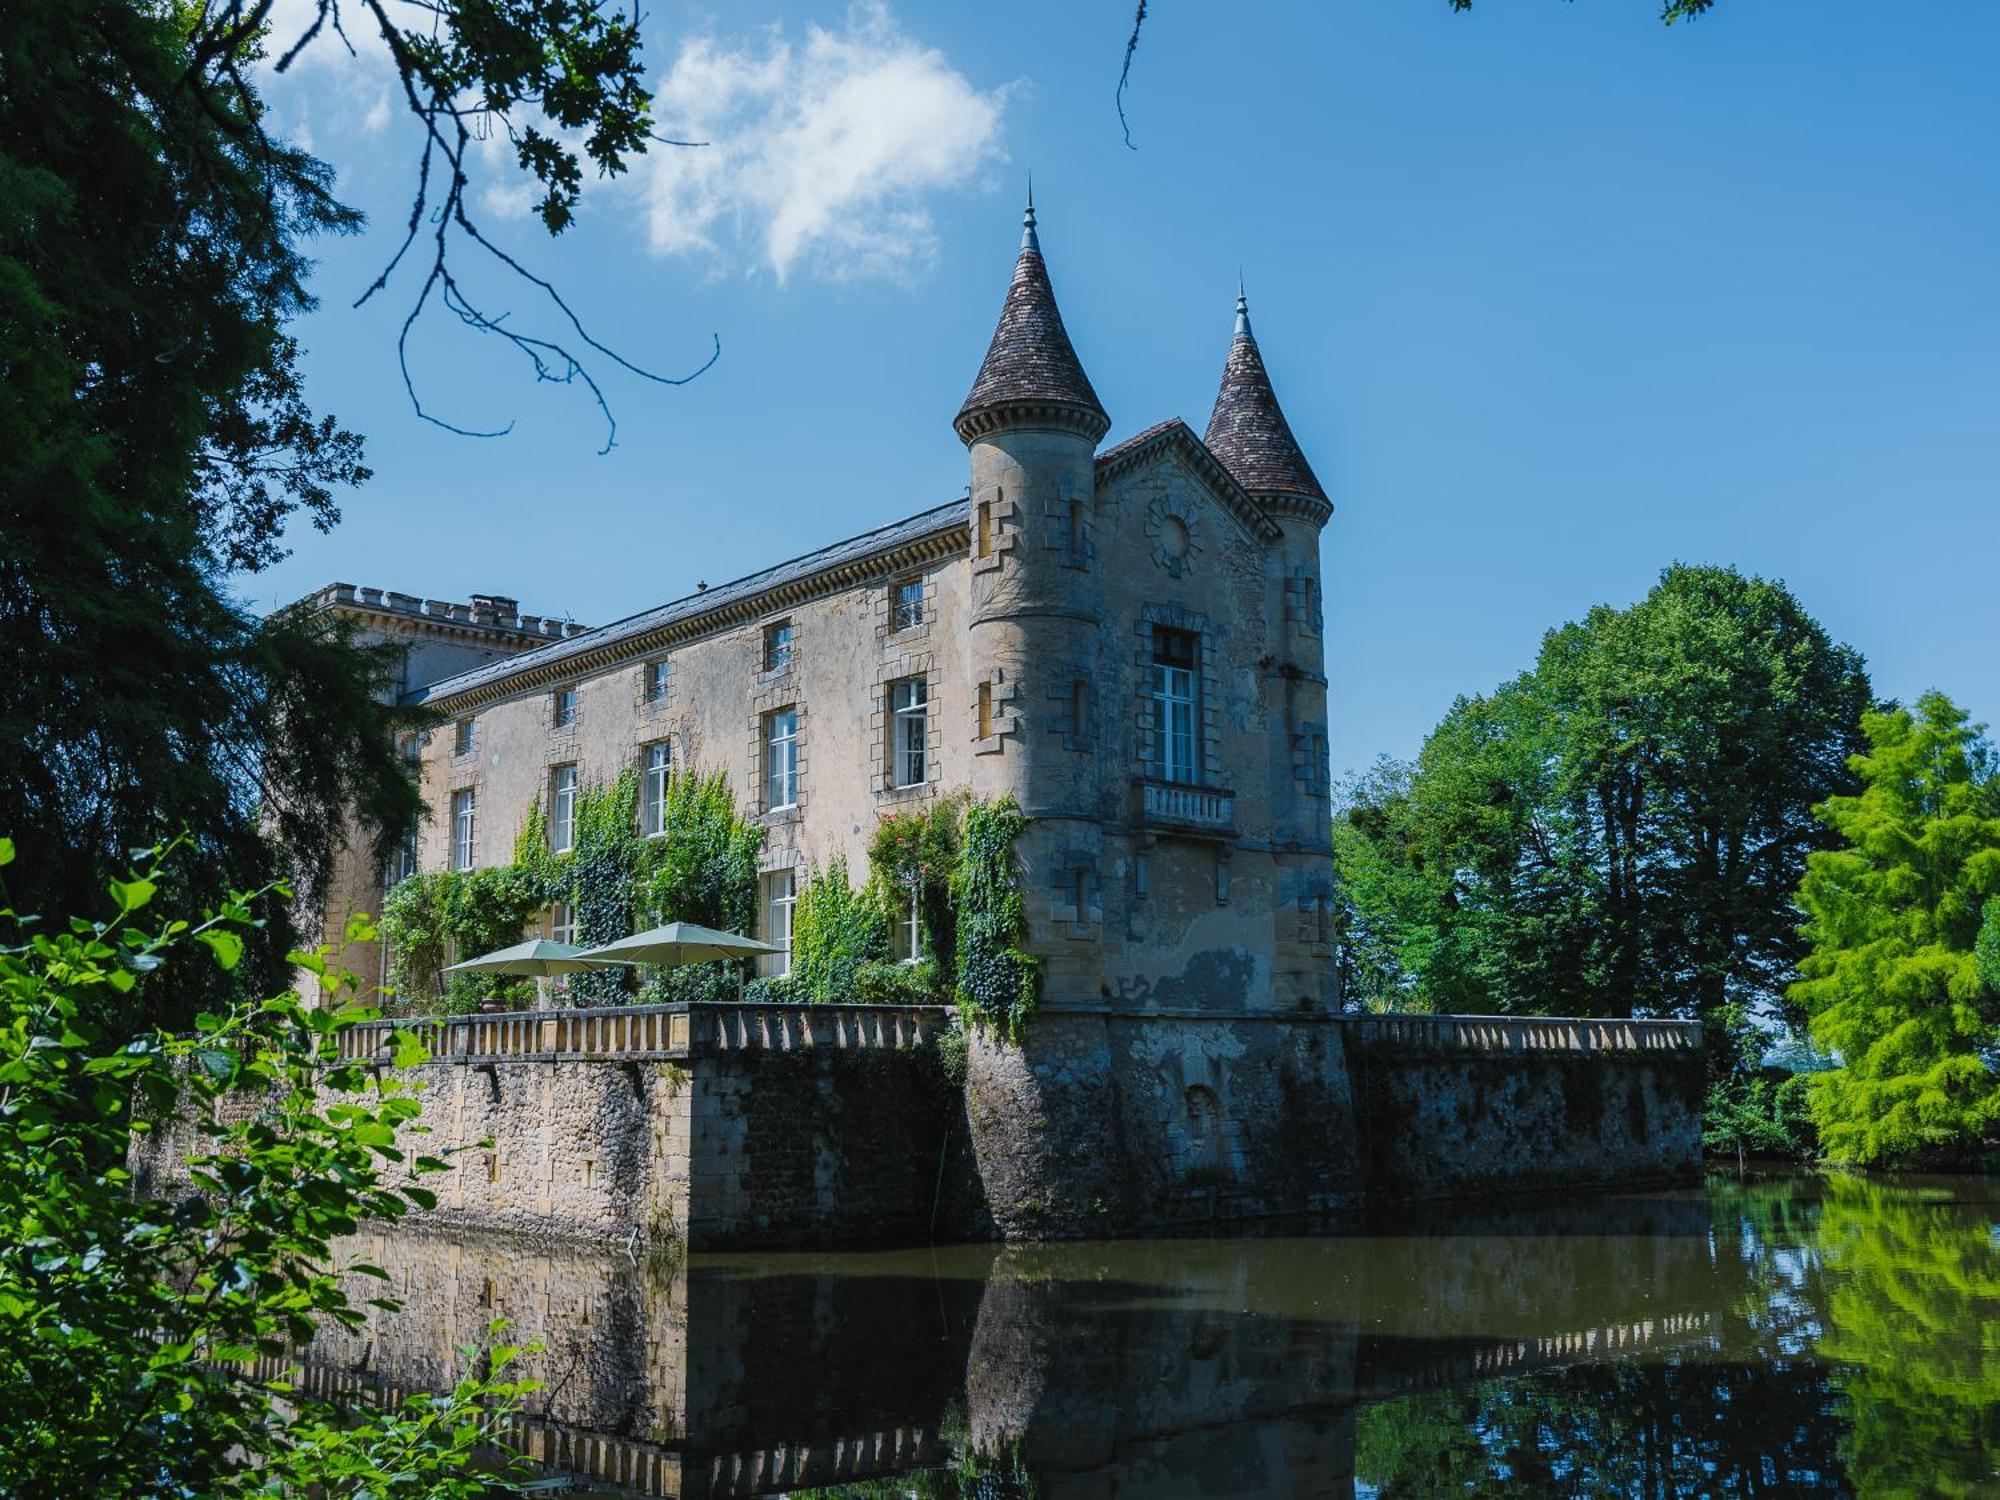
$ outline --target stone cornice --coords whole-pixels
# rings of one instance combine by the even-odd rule
[[[1109,429],[1109,419],[1099,410],[1079,404],[1038,400],[1010,400],[961,413],[953,427],[963,443],[969,445],[982,437],[1007,429],[1052,430],[1080,434],[1095,444]]]
[[[1304,519],[1317,527],[1324,527],[1334,514],[1334,507],[1331,502],[1320,497],[1286,492],[1255,492],[1253,497],[1260,506],[1270,514]]]
[[[460,712],[649,657],[771,614],[869,582],[891,573],[963,553],[970,547],[970,524],[962,519],[946,528],[842,561],[773,586],[696,611],[655,628],[619,636],[596,645],[580,641],[578,650],[507,671],[505,662],[493,664],[498,674],[461,690],[452,691],[450,678],[432,686],[420,696],[424,704]]]

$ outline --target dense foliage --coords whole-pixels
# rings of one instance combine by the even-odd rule
[[[1384,765],[1351,786],[1334,835],[1344,907],[1343,974],[1363,1003],[1456,1011],[1681,1016],[1703,1020],[1716,1072],[1732,1069],[1750,1016],[1791,1017],[1785,993],[1803,947],[1792,902],[1808,853],[1832,841],[1811,809],[1854,784],[1847,763],[1870,692],[1859,655],[1833,642],[1782,585],[1724,568],[1675,566],[1633,607],[1597,609],[1548,635],[1533,669],[1486,697],[1460,700],[1426,742],[1414,766]]]
[[[486,1000],[525,1004],[534,996],[531,981],[494,975],[444,975],[450,963],[519,942],[539,915],[560,904],[573,909],[578,946],[600,945],[631,935],[639,926],[679,920],[746,934],[754,929],[758,865],[764,829],[740,816],[726,776],[690,770],[669,780],[665,832],[651,839],[637,833],[637,778],[628,771],[609,784],[587,784],[578,790],[571,848],[559,854],[551,851],[547,819],[539,800],[531,804],[508,865],[468,871],[430,871],[408,876],[385,897],[383,919],[393,1003],[404,1013],[467,1010]],[[658,972],[646,991],[648,1000],[734,998],[743,981],[740,965],[708,964]],[[579,1004],[620,1004],[632,999],[631,970],[610,969],[569,976],[562,992]]]
[[[1830,798],[1819,811],[1842,847],[1813,853],[1799,895],[1811,946],[1792,996],[1809,1010],[1814,1038],[1837,1055],[1842,1066],[1813,1078],[1812,1108],[1829,1157],[1855,1163],[1976,1159],[2000,1142],[2000,994],[1982,974],[1977,950],[1984,911],[2000,890],[2000,772],[1991,749],[1947,698],[1930,692],[1910,710],[1870,713],[1863,722],[1869,749],[1854,758],[1860,793]]]
[[[388,1411],[335,1411],[252,1369],[258,1358],[288,1359],[322,1318],[354,1327],[364,1316],[342,1290],[342,1276],[381,1274],[338,1259],[338,1239],[435,1201],[424,1187],[387,1185],[382,1169],[405,1162],[419,1107],[400,1082],[338,1059],[338,1031],[372,1012],[351,1005],[308,1009],[292,994],[199,1016],[194,1036],[114,1036],[98,1020],[137,990],[186,982],[197,969],[237,970],[260,916],[257,896],[233,893],[208,918],[143,925],[164,873],[159,864],[111,886],[118,912],[108,921],[46,925],[0,912],[13,940],[0,955],[0,1231],[0,1495],[140,1496],[285,1494],[469,1496],[487,1491],[473,1454],[504,1431],[526,1386],[505,1379],[511,1349],[487,1350],[487,1374],[467,1377],[448,1395],[415,1395]],[[175,1202],[137,1190],[125,1166],[128,1135],[173,1128],[192,1139],[191,1180],[201,1194]],[[397,1062],[417,1062],[423,1050],[409,1036],[398,1038]],[[448,1162],[417,1156],[417,1173],[446,1170]],[[12,844],[0,839],[0,866],[12,861]]]
[[[419,817],[420,803],[391,740],[409,718],[384,705],[394,663],[309,611],[258,620],[239,603],[228,576],[282,558],[284,525],[297,512],[323,530],[338,520],[338,492],[369,477],[358,436],[308,406],[290,322],[309,307],[307,250],[315,236],[356,232],[361,218],[333,197],[331,169],[271,131],[261,94],[305,46],[342,46],[341,25],[379,33],[424,140],[402,264],[417,276],[416,302],[443,301],[457,326],[492,334],[527,356],[541,379],[590,379],[563,344],[482,314],[446,259],[451,244],[513,268],[479,233],[466,205],[474,136],[504,131],[553,231],[570,219],[586,163],[612,173],[651,138],[635,18],[584,0],[285,6],[283,35],[275,0],[16,0],[0,8],[0,534],[0,819],[28,855],[16,898],[50,910],[83,909],[136,848],[190,829],[200,852],[164,874],[178,899],[198,907],[280,875],[297,884],[309,915],[341,833],[386,855]],[[289,908],[248,933],[244,975],[280,984],[291,936]],[[194,1005],[213,980],[145,992],[146,1003]],[[580,348],[590,344],[560,305],[543,305]]]
[[[960,862],[952,891],[958,908],[956,944],[956,991],[959,1004],[970,1020],[982,1021],[1015,1035],[1034,1007],[1039,981],[1039,962],[1020,947],[1027,931],[1015,843],[1029,821],[1010,795],[992,803],[970,802],[964,813]]]

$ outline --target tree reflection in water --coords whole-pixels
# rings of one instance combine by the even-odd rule
[[[1718,1187],[1712,1194],[1719,1273],[1734,1254],[1743,1278],[1715,1347],[1653,1360],[1586,1366],[1382,1403],[1361,1412],[1357,1424],[1357,1488],[1384,1497],[1452,1494],[1977,1496],[2000,1494],[2000,1197],[1992,1183],[1966,1179],[1890,1180],[1837,1174]]]
[[[447,1377],[456,1334],[501,1310],[541,1345],[547,1391],[522,1427],[522,1445],[548,1467],[624,1495],[807,1495],[845,1500],[1266,1495],[2000,1495],[2000,1193],[1986,1180],[1790,1176],[1715,1181],[1705,1190],[1473,1210],[1461,1205],[1354,1233],[1313,1238],[985,1247],[838,1255],[744,1255],[640,1266],[596,1251],[427,1234],[381,1235],[356,1253],[388,1268],[407,1307],[354,1332],[330,1330],[306,1353],[307,1381],[335,1387],[429,1385]]]

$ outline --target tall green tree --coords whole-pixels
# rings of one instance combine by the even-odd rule
[[[1688,1016],[1706,1021],[1717,1068],[1735,1067],[1747,1015],[1780,1010],[1802,946],[1791,901],[1808,853],[1833,841],[1811,809],[1854,784],[1847,764],[1870,693],[1860,656],[1832,640],[1783,585],[1725,568],[1675,565],[1643,600],[1625,610],[1603,606],[1547,635],[1534,668],[1486,697],[1461,699],[1431,735],[1407,775],[1356,784],[1335,833],[1337,872],[1387,993],[1435,1009]]]
[[[592,382],[579,356],[598,347],[555,305],[568,345],[484,316],[451,268],[454,247],[520,268],[485,239],[466,207],[473,130],[495,124],[515,144],[518,166],[542,187],[541,216],[552,231],[566,223],[581,187],[581,162],[614,172],[650,138],[636,20],[587,0],[476,0],[307,6],[297,35],[273,33],[273,0],[16,0],[0,8],[0,602],[0,821],[22,848],[18,897],[41,910],[84,910],[133,849],[190,829],[201,852],[171,873],[191,909],[283,873],[310,892],[330,868],[330,834],[350,807],[386,852],[420,811],[391,741],[400,717],[383,703],[387,664],[327,621],[296,612],[258,621],[233,597],[228,578],[281,558],[285,523],[301,513],[322,530],[336,522],[339,490],[367,478],[359,437],[308,406],[290,323],[310,306],[306,253],[314,237],[356,232],[361,218],[333,197],[329,168],[271,131],[260,92],[308,45],[336,45],[341,24],[371,26],[387,48],[422,144],[408,237],[394,259],[414,281],[414,314],[435,302],[529,358],[538,377]],[[248,967],[268,983],[285,962],[288,922],[281,917],[255,935]]]
[[[1812,854],[1798,895],[1811,945],[1791,994],[1809,1011],[1813,1038],[1839,1056],[1842,1066],[1812,1078],[1812,1108],[1826,1153],[1835,1160],[1865,1164],[1966,1159],[1992,1149],[2000,1137],[2000,995],[1981,974],[1976,949],[1984,907],[2000,890],[2000,777],[1991,748],[1954,703],[1933,691],[1909,709],[1871,713],[1862,721],[1869,749],[1853,759],[1861,791],[1828,799],[1819,814],[1842,846]]]

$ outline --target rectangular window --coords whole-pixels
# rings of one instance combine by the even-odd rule
[[[926,679],[919,677],[899,681],[891,685],[892,751],[892,785],[900,788],[920,785],[928,780],[928,687]]]
[[[475,746],[475,720],[469,717],[458,719],[454,725],[454,755],[463,757],[473,753]]]
[[[476,799],[474,789],[465,789],[454,793],[451,800],[452,828],[451,859],[452,869],[461,871],[470,870],[473,866],[476,825]]]
[[[1199,781],[1197,718],[1197,637],[1190,632],[1155,628],[1152,673],[1153,724],[1156,749],[1156,774],[1165,781],[1193,784]]]
[[[392,889],[417,871],[417,836],[413,831],[398,847],[388,862],[385,874],[385,889]]]
[[[765,720],[765,806],[768,811],[796,806],[798,795],[798,717],[796,709],[784,709],[767,714]]]
[[[977,695],[977,713],[976,732],[978,739],[988,739],[993,733],[993,707],[991,682],[983,681],[978,684]]]
[[[1072,500],[1069,505],[1069,530],[1068,547],[1071,560],[1079,564],[1086,560],[1087,546],[1086,512],[1082,500]]]
[[[644,671],[644,695],[647,702],[663,702],[667,699],[670,677],[668,661],[663,659],[647,662]]]
[[[664,740],[645,746],[640,803],[642,833],[650,837],[666,832],[667,792],[671,771],[671,743]]]
[[[921,576],[897,581],[892,587],[891,612],[892,616],[891,627],[893,631],[903,631],[920,625],[924,621],[925,585]]]
[[[786,974],[790,966],[792,939],[792,919],[796,900],[794,874],[791,869],[770,871],[763,876],[764,941],[780,949],[779,953],[765,956],[761,961],[762,973],[774,976]]]
[[[1089,874],[1087,868],[1079,867],[1073,871],[1073,885],[1072,898],[1076,921],[1080,923],[1089,920],[1088,890]]]
[[[917,891],[913,889],[907,893],[907,904],[898,906],[891,927],[891,958],[897,962],[914,963],[922,957],[922,940],[919,899]]]
[[[1086,680],[1078,679],[1072,683],[1071,700],[1071,732],[1073,739],[1080,741],[1089,738],[1089,685]]]
[[[766,627],[764,635],[764,653],[763,670],[767,672],[780,671],[790,666],[793,658],[794,636],[794,626],[788,619]]]
[[[556,689],[553,698],[552,723],[557,728],[572,726],[577,722],[577,691],[573,686]]]
[[[567,903],[559,903],[551,907],[549,921],[550,937],[552,941],[568,945],[576,944],[576,919],[574,907]]]
[[[982,559],[992,556],[993,546],[992,501],[982,499],[977,503],[975,523],[975,556]]]
[[[559,854],[570,851],[574,847],[578,789],[578,769],[575,764],[555,767],[551,774],[549,837],[552,851]]]

